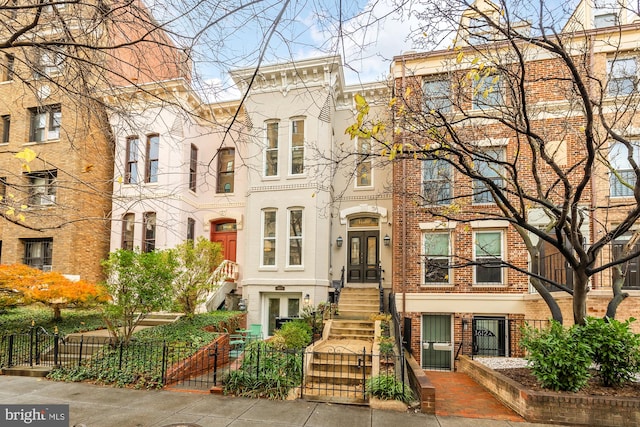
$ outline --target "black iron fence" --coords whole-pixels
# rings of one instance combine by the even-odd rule
[[[537,329],[543,329],[549,325],[549,320],[506,319],[501,317],[489,317],[477,316],[472,319],[471,323],[472,327],[471,332],[471,344],[464,341],[469,338],[467,334],[462,333],[462,341],[460,346],[462,350],[461,354],[466,354],[472,357],[477,356],[502,357],[523,357],[523,351],[520,346],[520,341],[522,337],[522,329],[527,326]]]
[[[375,354],[368,350],[352,351],[345,348],[337,348],[327,351],[277,349],[261,341],[251,342],[240,350],[223,339],[204,346],[186,343],[175,344],[164,342],[132,342],[128,344],[114,344],[100,337],[75,336],[64,338],[34,327],[29,333],[8,335],[1,338],[0,355],[0,367],[33,366],[47,366],[53,368],[51,375],[55,378],[79,380],[88,379],[104,383],[148,388],[169,387],[192,389],[207,389],[218,388],[232,394],[248,395],[275,398],[285,398],[292,395],[312,399],[348,399],[365,402],[368,398],[367,383],[383,376],[392,376],[402,382],[405,372],[404,358],[395,354]]]

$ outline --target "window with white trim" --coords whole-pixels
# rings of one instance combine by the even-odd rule
[[[289,222],[288,235],[288,266],[303,266],[303,209],[288,209]]]
[[[143,252],[150,252],[155,250],[156,244],[156,212],[145,212],[143,215]]]
[[[190,152],[189,175],[189,190],[196,192],[197,188],[197,176],[198,154],[198,149],[193,143],[190,147]]]
[[[146,153],[145,182],[148,183],[156,183],[158,180],[159,156],[159,134],[152,134],[147,136]]]
[[[55,204],[56,200],[56,193],[57,185],[56,181],[57,177],[57,170],[51,170],[47,171],[40,171],[27,174],[29,181],[29,204],[32,206],[46,206]]]
[[[494,183],[497,187],[502,188],[504,184],[504,167],[499,163],[505,160],[505,149],[500,147],[484,150],[475,157],[474,161],[475,169],[478,174]],[[473,204],[486,204],[495,203],[494,197],[485,181],[480,179],[473,180]]]
[[[30,121],[30,141],[35,142],[42,142],[60,139],[61,118],[62,120],[61,106],[58,104],[48,106],[31,108],[29,109]]]
[[[304,154],[305,124],[304,119],[296,119],[291,121],[291,167],[290,171],[291,175],[298,175],[304,173]]]
[[[262,210],[262,256],[261,265],[266,266],[276,266],[276,210]]]
[[[358,138],[356,142],[358,152],[356,168],[356,187],[369,187],[373,185],[373,175],[371,155],[371,140],[367,138]]]
[[[126,139],[126,154],[125,175],[124,184],[137,184],[139,179],[138,172],[139,143],[138,136],[131,136]]]
[[[264,156],[265,156],[264,163],[264,176],[278,176],[278,142],[279,122],[268,122],[266,125],[266,144]]]
[[[450,204],[452,200],[452,165],[443,159],[430,159],[422,161],[422,195],[425,205],[443,205]]]
[[[433,110],[443,112],[447,112],[451,111],[452,104],[451,99],[451,83],[449,77],[446,75],[438,75],[434,76],[428,76],[423,79],[423,95],[425,111],[429,111]]]
[[[134,246],[135,219],[135,213],[126,213],[122,218],[122,235],[121,248],[127,250],[133,250]]]
[[[629,151],[625,145],[619,142],[611,143],[609,154],[610,167],[614,170],[610,172],[610,197],[629,197],[633,196],[633,190],[636,184],[636,176],[628,159]],[[631,146],[631,154],[633,159],[636,163],[640,162],[640,142],[634,142]]]
[[[638,67],[637,58],[633,57],[628,58],[618,58],[608,61],[607,68],[609,75],[609,79],[607,87],[607,94],[610,96],[621,96],[628,95],[637,91],[638,83]]]
[[[502,266],[503,256],[503,232],[499,230],[488,230],[486,231],[474,231],[474,263],[477,263],[474,267],[474,283],[479,284],[503,284],[503,270]]]
[[[195,239],[195,219],[191,218],[187,218],[187,240],[194,241]]]
[[[423,284],[446,284],[450,283],[450,257],[451,253],[450,232],[427,232],[423,234],[423,255],[424,259],[423,268]]]
[[[234,193],[234,174],[235,148],[223,148],[218,151],[218,166],[217,189],[217,193]]]

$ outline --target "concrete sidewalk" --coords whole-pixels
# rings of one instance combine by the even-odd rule
[[[362,407],[300,401],[271,401],[263,399],[252,399],[183,392],[134,390],[97,386],[84,383],[66,383],[28,377],[0,376],[0,404],[70,404],[70,426],[83,427],[159,427],[164,426],[201,427],[300,426],[360,427],[419,426],[461,427],[465,426],[482,427],[504,427],[513,426],[522,427],[541,426],[536,424],[499,420],[466,418],[385,411]]]

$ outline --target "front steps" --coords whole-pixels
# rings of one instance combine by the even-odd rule
[[[341,291],[338,306],[338,318],[343,319],[368,320],[371,316],[379,313],[380,303],[378,288],[343,288]]]
[[[379,297],[378,290],[374,288],[344,288],[341,292],[338,308],[338,315],[328,323],[329,331],[325,333],[325,340],[313,347],[313,356],[305,368],[305,387],[303,391],[305,399],[326,402],[357,404],[366,404],[364,385],[372,372],[372,350],[375,332],[375,323],[370,316],[379,314]]]

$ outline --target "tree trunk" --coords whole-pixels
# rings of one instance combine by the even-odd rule
[[[54,321],[58,321],[62,320],[61,313],[61,306],[58,304],[53,304],[52,307],[54,312],[53,319]]]
[[[613,296],[608,304],[607,309],[605,316],[605,320],[608,319],[615,319],[617,309],[621,302],[629,296],[629,294],[621,291],[624,284],[626,275],[622,271],[622,265],[617,265],[612,269],[613,275],[613,287],[612,285]]]
[[[530,279],[532,285],[543,299],[547,305],[551,313],[553,319],[561,324],[563,323],[563,316],[560,308],[557,302],[553,297],[551,292],[543,285],[539,279],[532,277]]]
[[[589,278],[584,272],[574,271],[574,283],[573,306],[574,323],[578,325],[584,325],[587,314],[587,301]]]

